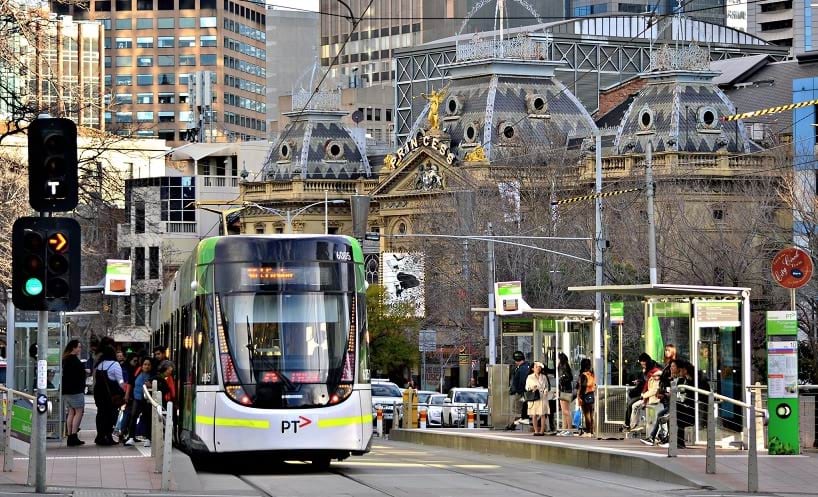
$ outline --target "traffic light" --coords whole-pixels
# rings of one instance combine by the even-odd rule
[[[29,202],[34,209],[40,211],[70,211],[77,206],[78,196],[77,127],[72,120],[61,118],[50,118],[33,120],[28,128],[29,180]]]
[[[80,302],[80,276],[81,236],[79,224],[75,220],[68,218],[49,218],[23,217],[14,222],[12,236],[12,296],[15,306],[22,310],[66,311],[75,309]]]

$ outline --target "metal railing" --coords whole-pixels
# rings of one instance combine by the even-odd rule
[[[145,397],[150,403],[152,407],[151,428],[151,456],[155,461],[154,473],[162,473],[161,484],[161,490],[170,490],[170,469],[172,449],[173,417],[173,402],[168,402],[166,408],[162,408],[162,394],[159,390],[157,380],[153,380],[151,392],[146,385],[142,385]]]
[[[706,461],[706,474],[716,474],[716,400],[732,404],[748,411],[750,421],[747,425],[748,441],[748,492],[758,492],[758,469],[756,419],[755,392],[751,391],[750,404],[715,393],[688,385],[677,385],[675,381],[671,384],[668,414],[668,457],[678,457],[677,435],[678,425],[678,415],[677,396],[680,391],[687,391],[707,397],[707,414],[706,419],[707,438]],[[694,410],[699,408],[694,404]]]
[[[799,432],[800,446],[802,450],[806,448],[818,448],[818,385],[806,384],[804,385],[798,385],[799,397]],[[767,385],[756,383],[757,384],[746,387],[748,391],[755,391],[758,399],[759,397],[765,406],[767,402],[767,393],[768,389]]]
[[[2,438],[0,438],[0,453],[3,457],[3,472],[10,472],[14,470],[14,459],[13,450],[11,446],[12,420],[13,409],[15,397],[23,398],[32,402],[32,413],[34,407],[33,405],[36,399],[34,396],[21,391],[10,389],[0,384],[0,393],[3,397],[4,406],[3,413],[2,430],[3,428]],[[36,423],[32,423],[32,438],[35,434],[34,431]]]

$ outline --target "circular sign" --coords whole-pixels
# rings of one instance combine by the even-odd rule
[[[780,418],[785,419],[789,417],[792,413],[792,410],[790,406],[786,404],[780,404],[776,409],[776,415]]]
[[[802,287],[810,281],[813,271],[813,264],[810,255],[802,249],[791,247],[779,251],[772,260],[772,266],[771,273],[774,281],[784,288],[796,289]]]
[[[361,122],[363,119],[363,114],[361,111],[357,110],[352,113],[351,117],[352,119],[356,124]]]

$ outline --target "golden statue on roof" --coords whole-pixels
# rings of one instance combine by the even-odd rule
[[[420,96],[429,101],[430,105],[428,117],[428,121],[429,129],[431,130],[440,131],[439,112],[439,108],[447,93],[446,88],[441,88],[440,90],[434,91],[428,94],[422,92]]]

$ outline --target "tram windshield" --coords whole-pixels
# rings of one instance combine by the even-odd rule
[[[264,407],[263,397],[269,397],[269,407],[321,406],[330,402],[330,395],[341,382],[351,382],[351,366],[347,355],[350,308],[348,295],[315,292],[278,294],[264,293],[219,294],[226,338],[232,359],[235,378],[257,407]]]

